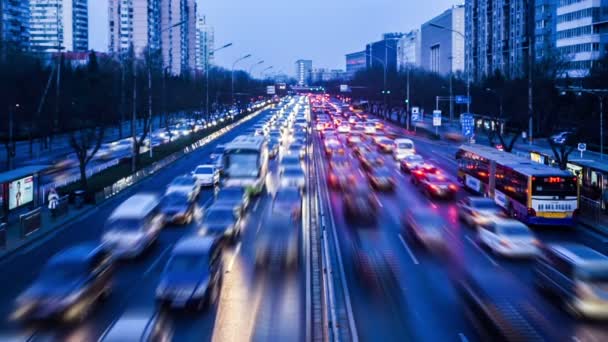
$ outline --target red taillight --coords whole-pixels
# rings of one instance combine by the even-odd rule
[[[457,185],[453,184],[450,184],[449,187],[451,190],[457,191],[458,189]]]
[[[537,216],[536,215],[536,211],[532,208],[528,208],[528,216],[533,217]]]
[[[432,190],[436,192],[440,190],[439,189],[436,185],[432,185],[430,186]]]

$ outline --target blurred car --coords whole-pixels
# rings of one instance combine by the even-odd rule
[[[243,187],[231,186],[233,187],[224,187],[220,189],[215,196],[214,203],[221,206],[225,206],[232,207],[235,215],[242,215],[245,211],[249,205],[250,199],[247,193]]]
[[[402,160],[408,156],[415,155],[415,149],[413,141],[410,139],[401,138],[394,140],[393,149],[393,155],[394,159],[398,161]]]
[[[378,150],[382,153],[392,153],[394,148],[394,142],[390,139],[386,137],[381,137],[375,141]]]
[[[225,145],[221,144],[218,144],[218,146],[217,144],[212,152],[211,152],[210,157],[213,161],[222,157],[225,149]]]
[[[360,144],[363,140],[362,135],[358,133],[351,133],[347,138],[346,143],[347,145],[352,147],[353,146]]]
[[[115,265],[110,253],[97,243],[90,242],[77,245],[60,252],[47,261],[36,280],[16,299],[16,307],[11,317],[15,320],[46,319],[55,319],[66,322],[82,321],[92,311],[93,307],[99,300],[108,296],[112,290],[112,284]]]
[[[161,304],[174,308],[193,308],[197,310],[201,310],[219,298],[223,274],[222,247],[220,239],[209,237],[192,236],[180,239],[173,249],[161,276],[156,291],[156,298]]]
[[[331,166],[328,170],[328,174],[327,178],[328,184],[332,189],[344,189],[355,184],[356,178],[353,168],[351,167],[349,163],[342,163],[334,164],[330,163]]]
[[[391,170],[385,167],[377,167],[371,169],[367,172],[367,176],[371,186],[375,189],[380,190],[393,190],[395,186],[396,182],[393,175],[392,176]]]
[[[100,342],[120,342],[129,341],[152,342],[170,342],[173,336],[173,332],[167,314],[161,311],[149,315],[142,313],[136,313],[128,312],[115,321],[111,325],[98,340]]]
[[[468,196],[458,202],[458,214],[460,219],[461,219],[470,226],[476,227],[479,225],[487,222],[496,216],[503,216],[503,210],[497,205],[493,199],[484,197],[472,197]]]
[[[293,215],[289,215],[288,212],[280,211],[280,207],[273,206],[273,211],[264,222],[265,226],[260,232],[255,241],[255,264],[256,268],[274,265],[283,266],[291,270],[296,269],[298,263],[300,238],[299,240],[301,226]]]
[[[534,269],[536,286],[540,290],[557,297],[564,305],[567,310],[576,317],[583,318],[600,319],[604,320],[608,319],[608,256],[601,253],[587,246],[574,243],[559,243],[541,247]]]
[[[340,133],[350,133],[351,129],[350,125],[346,123],[342,123],[338,126],[337,131]]]
[[[364,130],[365,134],[369,134],[372,135],[376,133],[376,124],[373,122],[366,122],[364,125]]]
[[[536,255],[538,251],[539,242],[536,238],[531,230],[523,223],[514,219],[494,217],[487,222],[483,223],[478,226],[478,237],[480,242],[489,248],[495,253],[503,256],[520,257],[528,257]]]
[[[431,164],[427,163],[422,163],[424,164],[419,165],[415,168],[411,170],[411,176],[410,181],[414,184],[418,185],[422,181],[429,175],[440,175],[441,171],[435,166]]]
[[[371,146],[366,143],[363,142],[358,144],[353,147],[353,152],[355,156],[361,160],[361,157],[365,154],[372,151],[373,150]]]
[[[295,142],[291,144],[288,149],[288,154],[297,156],[300,158],[304,158],[304,157],[306,153],[306,149],[304,145],[299,143],[295,143]]]
[[[280,176],[281,177],[280,182],[280,187],[288,187],[293,186],[297,187],[304,192],[306,185],[306,177],[304,171],[300,168],[291,168],[283,171]]]
[[[374,169],[375,168],[382,167],[384,164],[384,160],[382,156],[376,152],[371,151],[360,155],[359,158],[361,165],[366,171],[370,171]]]
[[[184,193],[178,192],[171,192],[164,196],[161,202],[160,210],[164,216],[166,223],[183,224],[190,224],[195,214],[196,202],[190,197]]]
[[[166,188],[165,194],[176,192],[183,193],[190,199],[195,199],[199,194],[200,190],[200,186],[196,178],[188,175],[176,177]]]
[[[279,188],[273,197],[272,202],[272,211],[275,212],[289,213],[293,218],[300,218],[302,211],[302,196],[300,190],[296,187],[282,187],[284,188]]]
[[[302,169],[302,164],[300,159],[298,156],[288,155],[287,155],[282,157],[279,163],[279,174],[282,175],[286,170],[293,169]]]
[[[343,197],[344,214],[347,221],[352,222],[360,222],[364,224],[370,225],[376,222],[378,206],[378,201],[371,190],[365,186],[356,186],[347,190]]]
[[[196,179],[199,186],[213,186],[219,184],[220,180],[220,173],[218,169],[214,165],[210,164],[203,164],[205,165],[200,165],[196,167],[194,171],[192,172],[192,176]]]
[[[379,248],[377,242],[378,237],[374,235],[377,232],[369,230],[358,230],[352,244],[354,268],[359,281],[364,285],[375,288],[382,288],[387,281],[394,281],[393,267],[395,262],[392,258],[385,254],[383,249]],[[393,280],[389,279],[390,276]]]
[[[404,218],[403,223],[408,235],[428,249],[436,251],[442,251],[446,246],[444,235],[445,231],[445,223],[441,216],[436,211],[429,209],[419,207],[408,211]]]
[[[280,146],[278,140],[274,140],[270,139],[268,143],[268,154],[270,159],[274,158],[279,154]]]
[[[418,168],[424,164],[424,160],[422,156],[415,154],[414,155],[410,155],[403,158],[400,162],[400,169],[404,172],[409,173]]]
[[[161,202],[157,195],[153,194],[136,194],[127,199],[114,210],[106,221],[102,238],[104,245],[114,256],[127,258],[139,256],[141,254],[156,241],[164,225],[165,219],[160,209]]]
[[[241,215],[235,215],[233,207],[224,205],[212,204],[205,212],[204,217],[203,217],[199,234],[213,236],[223,238],[227,238],[234,242],[240,234],[242,229],[243,223]]]
[[[451,199],[455,197],[457,192],[459,188],[456,182],[453,181],[442,175],[432,174],[423,174],[423,176],[418,178],[419,180],[419,186],[422,192],[429,198],[440,198]]]

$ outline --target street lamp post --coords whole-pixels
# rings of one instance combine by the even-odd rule
[[[385,94],[387,90],[387,69],[385,61],[384,62],[381,58],[371,55],[373,54],[367,53],[366,52],[366,56],[368,56],[372,58],[372,59],[376,58],[375,59],[382,64],[383,68],[383,90],[382,92],[384,96],[384,102],[386,108],[386,98]]]
[[[205,78],[206,88],[205,86],[206,91],[205,98],[206,98],[205,103],[205,111],[206,119],[208,120],[210,116],[209,105],[209,74],[210,68],[209,57],[215,53],[216,52],[226,48],[230,47],[234,44],[233,43],[230,43],[226,44],[221,47],[215,49],[210,52],[205,61]]]
[[[263,76],[267,73],[265,72],[269,70],[272,69],[273,69],[274,66],[270,66],[266,68],[261,71],[261,76],[264,80],[265,76]]]
[[[235,105],[234,88],[234,69],[237,63],[252,56],[252,54],[247,54],[235,60],[232,65],[231,74],[231,91],[232,103],[233,107]]]

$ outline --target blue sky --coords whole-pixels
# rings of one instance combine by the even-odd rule
[[[264,63],[254,70],[259,71],[271,65],[275,71],[281,70],[286,73],[294,74],[294,61],[300,58],[313,59],[313,67],[344,68],[344,54],[362,50],[367,42],[378,40],[383,32],[404,32],[418,27],[424,22],[439,14],[451,6],[462,1],[445,0],[295,0],[199,0],[199,13],[206,15],[209,23],[215,27],[216,47],[232,41],[234,46],[217,53],[216,64],[229,67],[235,59],[250,52],[254,57],[238,65],[243,69],[263,59]],[[89,0],[90,10],[90,48],[100,51],[107,50],[107,0]]]

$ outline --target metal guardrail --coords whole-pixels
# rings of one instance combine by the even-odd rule
[[[583,196],[580,196],[580,206],[581,216],[584,216],[588,223],[595,224],[600,224],[602,220],[602,210],[600,201],[593,200]]]

